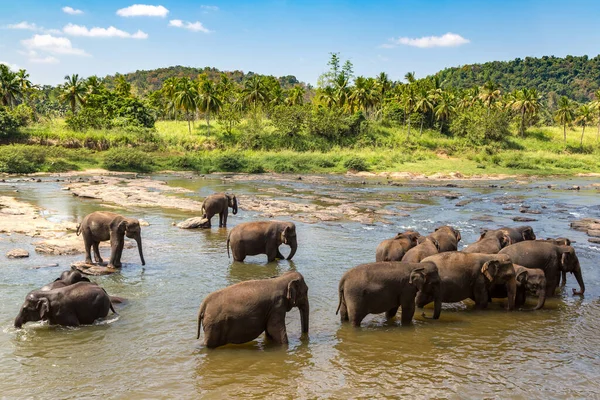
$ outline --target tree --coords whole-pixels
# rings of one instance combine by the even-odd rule
[[[566,144],[566,129],[567,125],[572,123],[574,119],[575,115],[573,110],[573,106],[570,100],[566,96],[562,96],[559,101],[558,108],[554,114],[555,120],[563,126],[563,130],[564,140]]]
[[[524,137],[526,117],[535,115],[539,111],[540,105],[540,97],[536,89],[530,89],[524,88],[524,89],[516,91],[514,98],[511,102],[510,107],[521,115],[520,131],[520,135]]]
[[[439,122],[440,120],[440,133],[443,133],[444,122],[450,119],[450,117],[454,114],[455,110],[453,103],[454,98],[452,94],[448,92],[443,91],[439,102],[435,108],[435,115]]]
[[[101,79],[94,75],[89,77],[85,80],[86,96],[92,95],[99,94],[102,88],[104,87]]]
[[[198,93],[197,88],[193,81],[189,78],[185,77],[180,79],[179,80],[176,88],[175,97],[175,106],[185,112],[187,119],[189,132],[191,135],[191,120],[192,114],[197,110],[198,106],[197,102],[198,100]]]
[[[68,75],[64,77],[65,81],[62,87],[62,92],[60,97],[61,101],[68,103],[70,105],[72,113],[75,114],[77,104],[83,105],[85,102],[84,97],[86,92],[86,88],[82,79],[80,79],[78,74],[74,74],[70,76]]]
[[[243,92],[244,96],[244,102],[252,106],[255,113],[258,105],[266,103],[268,96],[268,90],[261,77],[256,75],[246,81],[245,83]]]
[[[415,82],[416,81],[415,72],[407,72],[404,77],[409,84],[411,84]]]
[[[205,113],[208,129],[208,133],[210,136],[210,114],[213,113],[218,114],[222,107],[222,102],[218,95],[217,89],[216,89],[214,84],[210,80],[206,79],[202,79],[198,85],[199,97],[199,109]]]
[[[126,97],[131,97],[131,84],[128,82],[124,76],[119,74],[116,78],[115,81],[116,81],[115,86],[115,94],[116,92],[119,96]]]
[[[421,113],[422,115],[420,127],[420,136],[422,136],[423,126],[424,121],[427,113],[434,111],[434,106],[429,95],[427,88],[423,86],[420,90],[415,106],[415,110]]]
[[[583,147],[583,140],[586,126],[593,123],[594,117],[592,109],[589,105],[584,104],[579,107],[577,111],[577,116],[575,121],[578,125],[582,126],[582,133],[580,142],[580,146]]]
[[[0,105],[12,107],[18,103],[18,98],[22,96],[23,93],[16,73],[12,72],[5,64],[0,64]]]
[[[600,90],[599,90],[594,93],[594,95],[596,99],[591,103],[591,107],[596,111],[597,115],[598,130],[597,135],[597,142],[600,138]]]
[[[392,85],[387,74],[384,72],[382,72],[377,76],[376,81],[376,85],[377,91],[379,95],[379,102],[382,103],[384,102],[387,95],[391,89]]]
[[[501,99],[500,85],[495,83],[489,79],[483,86],[479,94],[479,98],[482,102],[485,107],[490,108],[499,100]]]
[[[374,105],[375,100],[373,90],[373,85],[374,81],[371,79],[367,79],[361,76],[358,76],[355,81],[355,85],[349,96],[350,101],[358,106],[362,110],[367,113],[370,108]]]
[[[408,116],[407,121],[407,138],[410,137],[410,125],[411,127],[410,118],[412,113],[417,99],[415,93],[415,89],[413,85],[409,84],[406,88],[403,95],[405,114]]]
[[[321,88],[317,94],[317,98],[323,103],[324,103],[327,108],[330,109],[335,105],[337,104],[336,96],[335,91],[332,87],[329,86],[322,89]]]
[[[301,86],[296,86],[288,91],[288,95],[285,101],[287,105],[303,105],[304,103],[305,89]]]

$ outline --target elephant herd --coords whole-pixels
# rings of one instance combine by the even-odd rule
[[[440,317],[443,303],[455,303],[471,298],[477,308],[485,309],[492,298],[507,298],[507,311],[523,307],[528,293],[539,298],[533,310],[543,308],[547,296],[553,296],[559,284],[566,285],[566,272],[574,274],[580,290],[573,289],[573,295],[583,295],[585,289],[579,261],[568,238],[537,240],[533,229],[528,226],[483,231],[478,241],[459,251],[460,231],[450,226],[441,226],[426,237],[413,229],[381,242],[376,249],[376,262],[359,265],[346,271],[341,278],[338,289],[339,302],[337,312],[342,320],[358,327],[367,315],[383,313],[391,320],[401,308],[401,324],[406,325],[412,322],[415,310],[433,302],[433,320]],[[200,305],[197,322],[197,339],[204,333],[204,345],[212,349],[230,343],[243,343],[253,340],[264,332],[268,338],[276,343],[288,343],[285,320],[286,313],[295,307],[300,310],[302,335],[308,335],[309,323],[308,287],[301,273],[293,271],[274,278],[247,281],[229,286],[209,294]],[[55,281],[28,294],[14,324],[18,329],[27,322],[45,320],[52,324],[74,326],[91,323],[107,316],[114,303],[124,299],[109,296],[103,289],[76,271],[66,271]],[[298,247],[295,224],[289,222],[271,220],[242,223],[230,230],[227,239],[227,253],[236,261],[243,261],[247,256],[266,254],[269,262],[284,258],[278,248],[284,243],[291,248],[288,260],[294,256]],[[87,263],[91,263],[91,248],[98,263],[102,263],[98,247],[100,241],[110,240],[111,248],[109,267],[120,267],[124,236],[136,240],[142,265],[144,261],[139,221],[108,212],[94,212],[85,217],[76,232],[83,235]],[[204,217],[210,219],[219,213],[219,226],[226,226],[229,207],[236,215],[238,205],[234,195],[216,194],[208,197],[203,204]]]

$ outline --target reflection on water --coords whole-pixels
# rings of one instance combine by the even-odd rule
[[[238,194],[265,194],[264,190],[275,188],[288,200],[326,204],[321,197],[339,198],[350,195],[359,200],[395,199],[388,209],[400,208],[410,216],[390,218],[392,224],[363,225],[344,221],[309,225],[297,222],[299,247],[293,261],[281,260],[267,264],[265,256],[249,257],[244,264],[228,259],[225,242],[228,230],[239,223],[258,219],[256,214],[243,211],[229,218],[229,227],[185,232],[170,225],[192,215],[175,210],[141,209],[115,211],[147,220],[151,225],[142,229],[147,266],[141,267],[135,248],[123,251],[124,268],[120,274],[92,278],[112,294],[127,298],[129,302],[117,306],[118,316],[109,315],[106,321],[76,329],[30,324],[18,332],[11,325],[27,292],[53,280],[73,261],[82,259],[83,255],[56,257],[35,254],[34,239],[20,235],[0,236],[0,254],[18,246],[31,251],[30,259],[4,261],[0,282],[0,398],[52,398],[113,397],[135,399],[163,397],[180,398],[282,397],[286,398],[429,397],[593,398],[600,396],[597,372],[600,365],[600,272],[597,267],[600,247],[587,242],[586,234],[568,229],[569,220],[581,217],[600,217],[600,203],[596,191],[558,191],[543,189],[550,183],[566,186],[585,182],[537,182],[538,189],[495,182],[496,189],[482,183],[478,188],[451,188],[472,203],[456,208],[454,200],[426,195],[430,190],[448,190],[444,182],[438,187],[357,185],[340,176],[317,183],[260,181],[245,183],[216,179],[167,177],[171,184],[194,190],[185,196],[201,198],[214,191],[232,191]],[[355,265],[374,260],[374,249],[380,241],[408,228],[425,233],[444,223],[460,228],[464,245],[477,239],[481,227],[518,224],[511,222],[522,202],[544,211],[532,225],[539,237],[567,236],[574,240],[587,288],[585,300],[567,295],[576,284],[571,275],[562,296],[547,300],[544,311],[505,313],[503,301],[496,301],[485,311],[474,310],[471,302],[445,306],[440,320],[424,319],[418,309],[413,327],[400,327],[399,318],[387,323],[382,315],[368,316],[359,330],[341,324],[335,313],[338,304],[337,285],[344,271]],[[289,347],[275,346],[262,336],[251,343],[206,350],[196,338],[196,312],[203,298],[210,292],[241,281],[271,277],[291,270],[302,272],[309,287],[311,315],[309,340],[300,340],[300,315],[295,308],[286,317]],[[51,178],[41,182],[0,182],[0,195],[11,195],[48,209],[48,218],[57,221],[80,221],[87,213],[104,208],[98,202],[74,197]],[[513,196],[516,212],[497,200],[500,196]],[[30,266],[60,263],[60,268],[30,269]],[[316,199],[298,199],[297,194],[317,195]],[[475,219],[489,214],[492,223]]]

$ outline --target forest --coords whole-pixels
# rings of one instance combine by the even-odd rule
[[[600,129],[600,96],[599,57],[533,58],[448,69],[418,80],[413,72],[407,72],[402,81],[392,81],[384,71],[375,77],[356,76],[351,62],[331,52],[327,72],[319,77],[316,87],[301,83],[293,76],[276,77],[238,71],[222,72],[212,68],[173,67],[105,77],[70,75],[59,86],[39,86],[32,84],[26,70],[13,71],[0,64],[0,127],[5,143],[82,148],[98,152],[124,147],[138,149],[147,155],[154,152],[177,154],[187,159],[175,167],[207,170],[304,170],[306,166],[275,168],[235,160],[207,167],[205,162],[191,162],[188,157],[212,158],[204,152],[258,151],[327,152],[343,149],[350,155],[329,167],[356,170],[390,168],[415,157],[419,150],[454,155],[468,153],[480,169],[487,163],[513,168],[536,169],[535,163],[503,162],[499,153],[510,150],[514,159],[514,151],[545,149],[555,154],[598,154]],[[369,150],[384,149],[406,154],[407,158],[398,162],[396,155],[382,164],[366,160],[364,154]],[[4,162],[0,150],[0,171],[11,172],[16,168]],[[582,161],[576,167],[595,171],[596,164]],[[484,147],[491,157],[472,155]],[[548,126],[561,131],[560,143],[555,131],[548,133]],[[540,139],[535,143],[520,143],[533,137]],[[136,167],[125,160],[123,169]],[[328,168],[328,162],[322,161],[317,167]],[[133,150],[121,157],[133,157]]]

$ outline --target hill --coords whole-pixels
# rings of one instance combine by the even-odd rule
[[[206,73],[210,79],[218,80],[221,73],[225,73],[229,78],[238,83],[240,83],[256,74],[252,72],[245,73],[239,70],[231,71],[221,71],[218,69],[209,67],[199,68],[180,66],[174,66],[170,67],[151,70],[140,70],[130,73],[122,74],[125,78],[132,86],[138,94],[143,95],[161,88],[162,83],[167,79],[171,77],[182,77],[197,78],[198,74]],[[294,75],[288,75],[276,78],[284,89],[291,88],[300,83]],[[115,76],[109,75],[104,78],[104,81],[109,88],[113,88]]]
[[[546,96],[563,95],[580,102],[588,101],[594,98],[593,93],[600,88],[600,55],[590,59],[586,56],[568,56],[561,58],[550,56],[545,56],[540,58],[527,57],[523,59],[518,58],[511,61],[499,61],[467,65],[445,69],[436,74],[446,86],[461,88],[467,88],[483,85],[486,81],[491,80],[502,85],[503,91],[510,91],[527,87],[533,87]]]

